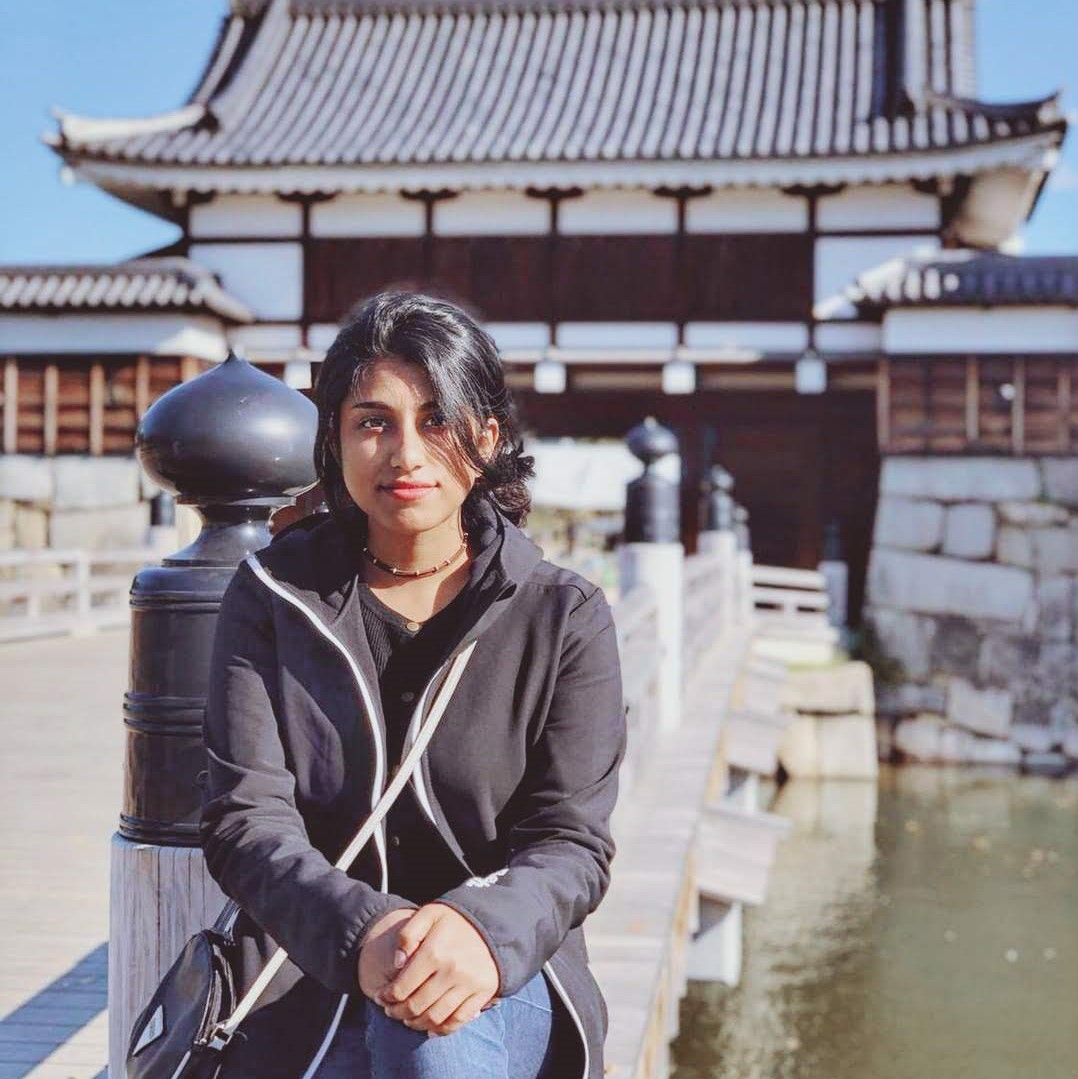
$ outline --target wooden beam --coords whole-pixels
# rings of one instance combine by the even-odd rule
[[[13,355],[5,358],[3,382],[3,453],[13,454],[17,452],[18,438],[18,371],[17,360]]]
[[[104,366],[101,362],[91,364],[90,371],[89,396],[89,444],[90,454],[94,456],[102,456],[104,441],[104,419],[106,388]]]
[[[1071,361],[1067,359],[1059,359],[1057,391],[1058,423],[1058,448],[1060,452],[1068,452],[1071,447],[1072,378]]]
[[[135,402],[136,424],[150,405],[150,360],[146,355],[141,355],[136,359],[135,380]]]
[[[58,425],[58,390],[59,384],[57,363],[47,363],[44,369],[43,433],[44,443],[44,455],[51,456],[56,454]]]
[[[891,435],[890,428],[890,371],[889,360],[885,357],[880,359],[878,363],[876,402],[877,406],[877,429],[878,447],[881,452],[885,452],[890,442]]]
[[[965,435],[967,444],[972,445],[979,441],[979,366],[976,357],[970,356],[966,359],[965,400]]]
[[[1018,455],[1024,453],[1025,443],[1025,362],[1024,358],[1019,357],[1014,359],[1014,372],[1013,379],[1014,395],[1012,401],[1011,425],[1012,429],[1012,452]]]

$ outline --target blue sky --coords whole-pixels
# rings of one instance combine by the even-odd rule
[[[0,175],[0,262],[110,261],[169,243],[177,234],[175,228],[84,185],[64,186],[59,179],[58,159],[40,143],[39,133],[55,126],[49,111],[54,104],[92,117],[141,115],[175,107],[185,99],[201,70],[228,0],[0,0],[0,69],[5,75],[5,92],[0,94],[0,135],[6,156]],[[981,96],[989,100],[1027,99],[1063,87],[1065,107],[1078,108],[1078,0],[980,0],[978,25]],[[1078,253],[1078,130],[1072,129],[1060,164],[1025,232],[1026,250],[1045,253]]]

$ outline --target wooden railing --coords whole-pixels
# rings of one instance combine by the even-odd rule
[[[129,618],[128,596],[134,572],[158,560],[160,554],[149,548],[105,551],[69,550],[20,550],[0,552],[0,642],[125,625]]]

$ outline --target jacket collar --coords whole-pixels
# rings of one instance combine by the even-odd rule
[[[286,586],[330,627],[344,619],[358,599],[359,561],[358,537],[330,514],[315,514],[296,522],[274,537],[270,545],[258,551],[258,557],[278,582]],[[543,557],[543,551],[488,498],[477,502],[477,556],[471,565],[468,589],[471,596],[461,617],[462,633],[454,636],[453,649],[464,646],[480,636],[501,616],[514,593],[529,577]]]

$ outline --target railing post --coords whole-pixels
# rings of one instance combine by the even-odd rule
[[[676,436],[649,416],[645,421],[632,429],[625,438],[629,448],[644,465],[644,472],[627,486],[624,542],[618,549],[620,589],[624,595],[639,583],[650,585],[656,598],[658,638],[662,652],[660,660],[659,729],[667,732],[680,726],[682,704],[684,547],[680,541],[679,500],[678,483],[662,475],[655,466],[658,461],[678,451]]]
[[[198,783],[203,760],[202,727],[212,643],[220,600],[241,558],[271,541],[267,526],[270,513],[314,482],[313,443],[317,420],[315,406],[297,391],[232,354],[222,364],[168,391],[143,415],[135,437],[141,466],[158,485],[198,512],[204,526],[192,544],[137,574],[132,585],[130,689],[125,695],[126,755],[120,828],[112,839],[108,994],[110,1075],[121,1077],[132,1022],[191,933],[213,921],[225,899],[205,870],[198,835],[201,801]]]
[[[720,465],[713,465],[709,473],[705,485],[704,522],[698,538],[698,551],[715,555],[720,577],[721,610],[720,615],[722,628],[726,628],[738,619],[737,598],[738,552],[734,516],[734,503],[731,494],[734,484],[733,476]]]
[[[748,511],[743,505],[736,505],[734,510],[735,530],[738,552],[738,584],[739,606],[738,617],[746,626],[752,622],[754,613],[753,582],[753,563]]]
[[[848,599],[848,566],[843,557],[840,526],[837,519],[832,518],[826,526],[823,544],[823,557],[817,568],[824,578],[828,598],[828,619],[831,625],[841,632],[846,627]]]

